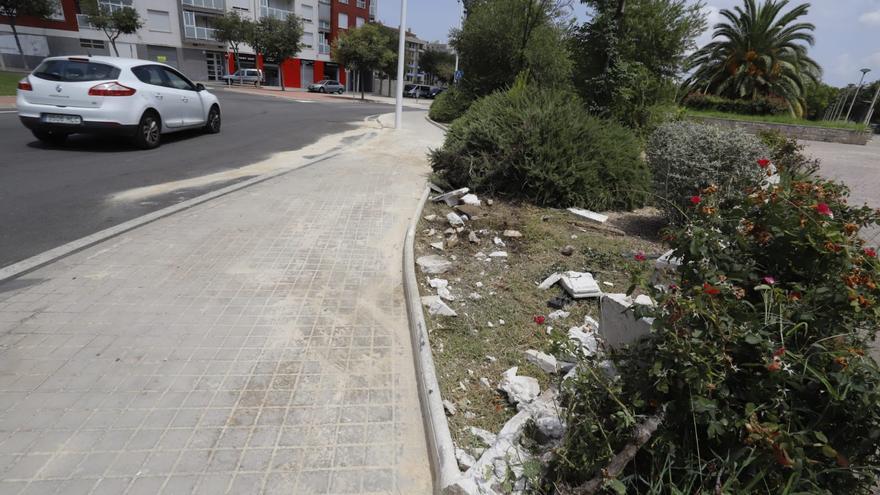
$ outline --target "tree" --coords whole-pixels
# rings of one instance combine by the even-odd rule
[[[455,58],[454,54],[444,51],[432,49],[427,49],[419,56],[419,68],[429,76],[431,83],[440,80],[444,82],[449,82],[452,78],[452,73],[454,70],[454,62]]]
[[[30,68],[27,62],[17,31],[17,17],[24,16],[34,17],[40,19],[48,19],[55,11],[55,6],[52,0],[0,0],[0,16],[4,16],[8,18],[18,50],[22,60],[23,67],[26,69]]]
[[[836,88],[821,82],[816,83],[812,82],[808,82],[805,89],[804,104],[804,117],[810,120],[822,120],[825,112],[831,104],[835,102],[839,95],[840,90]]]
[[[519,73],[527,72],[530,79],[542,86],[570,85],[571,64],[564,41],[566,7],[571,2],[556,0],[474,0],[468,4],[468,15],[461,30],[454,29],[451,33],[451,44],[459,54],[460,68],[464,74],[462,85],[464,90],[476,96],[483,96],[512,84]]]
[[[363,82],[363,75],[387,66],[391,58],[396,58],[394,52],[389,47],[387,34],[376,24],[370,23],[341,34],[333,44],[332,49],[333,59],[341,65],[352,67],[361,79],[361,99],[364,99]]]
[[[612,116],[632,127],[644,126],[650,119],[651,107],[673,102],[675,95],[675,79],[681,75],[687,52],[696,48],[695,40],[706,27],[703,3],[680,0],[582,0],[589,8],[590,20],[574,29],[569,44],[574,62],[575,86],[593,113]]]
[[[263,17],[253,28],[254,49],[262,52],[265,58],[279,65],[279,78],[282,92],[285,90],[281,64],[287,59],[295,56],[300,50],[303,33],[302,22],[297,15],[289,14],[283,21],[274,17]]]
[[[116,41],[123,34],[133,34],[143,26],[138,11],[131,7],[124,7],[117,9],[110,9],[107,5],[99,4],[97,0],[90,0],[85,6],[85,11],[88,17],[88,22],[97,29],[103,31],[112,45],[115,55],[119,56]]]
[[[251,20],[243,19],[236,11],[226,12],[223,16],[214,19],[215,39],[219,42],[227,44],[232,50],[235,61],[236,70],[240,68],[240,44],[253,40],[254,24]]]
[[[714,25],[713,41],[693,54],[689,60],[689,69],[695,70],[692,76],[685,81],[685,87],[690,91],[698,90],[736,99],[753,99],[763,96],[778,96],[788,103],[793,115],[802,116],[804,112],[804,97],[807,84],[819,82],[821,67],[807,55],[807,48],[814,45],[814,25],[798,20],[809,13],[810,3],[805,3],[783,12],[790,0],[767,0],[758,5],[755,0],[744,0],[744,5],[733,10],[724,9],[719,12],[726,21]]]

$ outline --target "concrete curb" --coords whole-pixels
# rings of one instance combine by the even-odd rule
[[[428,122],[437,127],[445,131],[449,131],[449,126],[446,124],[441,123],[431,119],[427,114],[425,118]]]
[[[434,492],[438,493],[461,477],[454,453],[454,447],[441,397],[419,293],[415,269],[414,248],[415,232],[425,204],[430,193],[430,188],[426,187],[423,192],[419,204],[407,230],[404,247],[404,287],[418,386],[419,396],[429,455],[434,478]]]
[[[250,186],[308,167],[340,155],[346,150],[341,150],[316,159],[295,168],[276,171],[234,184],[130,220],[109,228],[70,242],[8,266],[0,268],[0,283],[10,280],[106,240],[160,219]],[[359,144],[363,136],[349,146]]]

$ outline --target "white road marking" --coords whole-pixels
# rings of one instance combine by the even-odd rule
[[[0,114],[11,113],[17,113],[17,110],[2,110],[4,111],[0,111]]]

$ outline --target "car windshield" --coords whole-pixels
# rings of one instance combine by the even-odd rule
[[[33,73],[34,76],[39,78],[53,81],[76,82],[81,82],[117,79],[120,73],[118,68],[106,64],[91,62],[87,60],[55,59],[57,60],[45,60]]]
[[[319,82],[315,83],[319,85],[326,84],[330,81],[326,80],[320,80],[322,81],[317,81]]]

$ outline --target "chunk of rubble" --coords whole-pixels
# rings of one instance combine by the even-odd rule
[[[539,433],[543,436],[545,440],[557,440],[562,438],[566,429],[561,419],[557,416],[545,416],[547,417],[542,417],[535,420],[535,425]]]
[[[451,308],[438,296],[423,296],[421,299],[423,305],[427,307],[429,315],[435,315],[455,317],[458,314]]]
[[[548,318],[551,320],[564,319],[569,317],[570,316],[570,312],[562,310],[556,310],[550,313],[549,312]]]
[[[584,326],[588,329],[597,332],[599,329],[599,322],[589,315],[585,315],[584,320]]]
[[[451,207],[459,204],[460,198],[469,192],[469,188],[465,187],[465,188],[458,189],[432,197],[431,201],[435,202],[444,201],[447,205]]]
[[[482,297],[479,293],[475,292],[473,292],[468,295],[469,299],[474,300],[478,300],[482,299]]]
[[[650,281],[652,285],[660,285],[667,286],[676,279],[676,273],[682,264],[682,260],[674,257],[674,250],[669,250],[660,256],[655,262],[654,271],[651,277]]]
[[[516,230],[504,230],[502,234],[504,237],[513,238],[520,238],[523,236],[522,233]]]
[[[464,450],[460,448],[456,447],[454,450],[454,454],[457,461],[459,467],[462,471],[466,471],[476,464],[476,459]]]
[[[472,243],[476,244],[480,243],[480,239],[477,235],[475,231],[470,231],[468,235],[468,239],[470,243]]]
[[[472,219],[476,219],[484,215],[480,207],[474,205],[464,204],[455,207],[455,210],[467,216]]]
[[[452,416],[454,416],[457,412],[457,408],[453,402],[444,399],[442,402],[443,405],[447,415]]]
[[[438,241],[430,244],[431,247],[440,251],[444,251],[444,244],[442,241]]]
[[[464,221],[461,216],[460,216],[454,212],[449,212],[447,215],[447,219],[450,225],[454,227],[464,226]]]
[[[504,251],[494,251],[489,254],[489,257],[494,258],[506,258],[508,257],[508,253]]]
[[[487,446],[490,446],[495,443],[497,436],[493,433],[486,430],[471,426],[469,429],[471,434],[477,438]]]
[[[567,245],[560,249],[560,254],[564,255],[565,256],[571,256],[573,255],[575,251],[575,247],[571,245]]]
[[[429,285],[437,290],[437,295],[443,299],[450,301],[453,301],[455,298],[451,293],[448,287],[448,281],[443,279],[435,278],[433,279],[429,279]]]
[[[591,330],[587,331],[582,327],[571,327],[568,332],[568,338],[575,343],[579,350],[584,356],[589,357],[596,355],[598,353],[599,345],[595,331]],[[565,356],[565,358],[569,358],[572,360],[576,360],[578,356]]]
[[[562,277],[562,273],[554,273],[550,275],[543,281],[538,285],[538,290],[544,290],[548,289],[560,281]]]
[[[470,193],[464,195],[460,197],[460,202],[467,205],[476,206],[481,206],[482,202],[479,199],[475,194]]]
[[[448,236],[445,241],[446,243],[446,247],[450,249],[451,249],[458,245],[459,243],[459,239],[457,235],[455,234],[451,234],[453,235]]]
[[[450,270],[453,266],[451,262],[442,256],[436,255],[428,255],[419,257],[416,261],[416,264],[420,267],[423,273],[430,274],[441,274]]]
[[[430,214],[423,217],[426,221],[432,221],[436,220],[437,216],[436,214]]]
[[[512,367],[503,373],[498,388],[506,393],[509,401],[515,405],[532,402],[540,393],[540,387],[538,381],[534,378],[526,376],[517,376],[518,367]]]
[[[493,239],[493,243],[497,246],[502,247],[506,246],[504,242],[500,237],[496,236]]]
[[[590,210],[572,207],[567,209],[570,212],[577,216],[593,221],[600,223],[604,223],[608,221],[608,216],[597,213]]]
[[[595,297],[600,297],[602,292],[591,273],[570,271],[563,274],[561,280],[562,287],[573,297],[577,299]]]
[[[641,295],[633,299],[632,297],[622,294],[605,294],[601,299],[600,305],[601,309],[601,319],[600,332],[603,339],[608,346],[614,348],[631,343],[649,334],[654,319],[646,317],[637,318],[631,309],[634,305],[653,306],[654,302],[647,296]]]
[[[526,360],[534,364],[547,373],[556,373],[558,370],[558,364],[556,358],[553,356],[539,351],[530,349],[530,350],[525,351]]]

